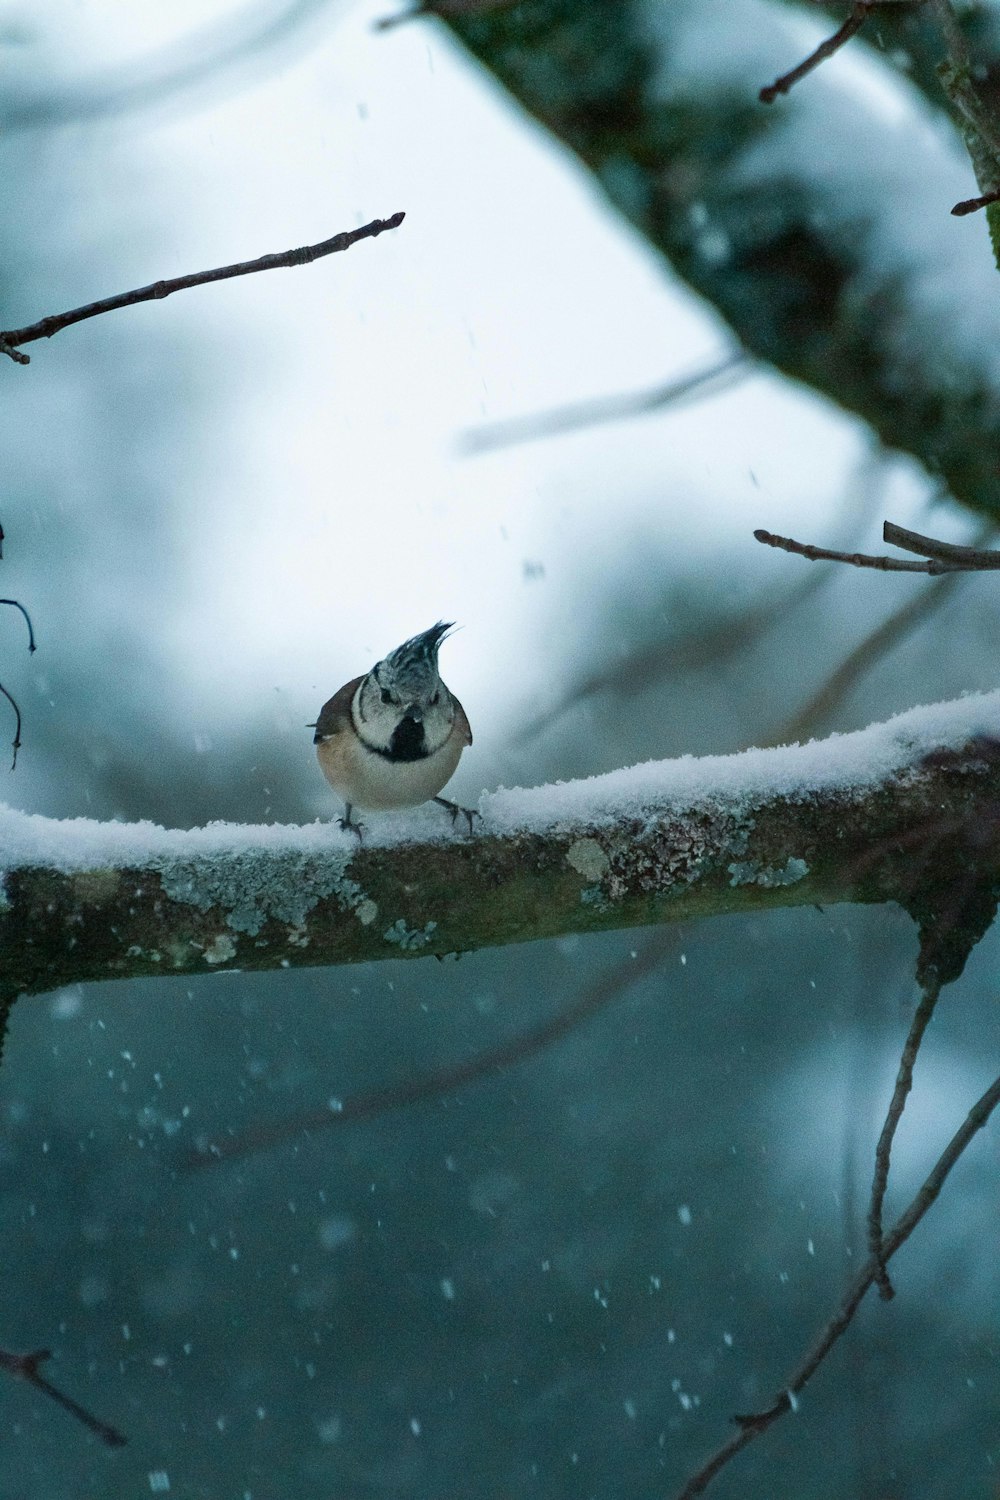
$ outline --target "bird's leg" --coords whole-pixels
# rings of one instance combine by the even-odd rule
[[[341,817],[337,820],[340,828],[346,831],[349,830],[355,834],[358,840],[359,844],[363,841],[363,826],[360,822],[352,820],[352,805],[349,803],[345,803],[345,815]]]
[[[440,796],[436,796],[432,800],[449,811],[454,826],[460,813],[468,819],[468,831],[471,836],[473,829],[473,819],[482,815],[476,810],[465,808]]]

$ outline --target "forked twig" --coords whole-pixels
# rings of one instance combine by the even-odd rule
[[[754,531],[754,538],[763,544],[814,560],[826,560],[842,562],[856,567],[898,572],[914,572],[937,576],[945,573],[1000,570],[1000,551],[947,543],[907,529],[886,520],[883,526],[883,540],[918,555],[923,559],[918,562],[891,556],[844,552],[818,547],[760,529]]]
[[[16,1355],[0,1349],[0,1369],[30,1384],[62,1407],[109,1446],[116,1447],[124,1446],[128,1440],[119,1430],[101,1420],[50,1382],[39,1370],[41,1363],[51,1358],[51,1351],[43,1349],[24,1355]]]
[[[677,1500],[691,1500],[705,1491],[712,1480],[732,1459],[786,1413],[796,1408],[799,1394],[850,1324],[867,1291],[878,1280],[879,1262],[872,1256],[845,1293],[836,1311],[770,1408],[760,1413],[737,1417],[739,1431],[726,1441],[687,1482],[677,1496]],[[884,1238],[881,1262],[884,1266],[908,1238],[938,1197],[949,1174],[973,1138],[985,1125],[1000,1101],[1000,1080],[999,1076],[975,1104],[909,1205]]]
[[[924,1033],[932,1017],[941,989],[941,982],[934,976],[925,985],[904,1046],[893,1094],[876,1148],[875,1166],[868,1217],[868,1243],[871,1256],[877,1266],[876,1279],[882,1300],[890,1300],[895,1294],[885,1264],[882,1212],[888,1181],[892,1145],[912,1084],[914,1065]]]
[[[156,282],[150,285],[93,302],[64,313],[49,316],[23,328],[0,332],[0,351],[20,363],[29,363],[29,357],[18,352],[17,346],[43,338],[49,338],[66,327],[120,308],[152,300],[160,300],[180,290],[272,269],[296,267],[337,252],[345,251],[358,242],[398,227],[406,216],[399,212],[384,220],[377,219],[355,230],[341,232],[322,242],[213,269]]]

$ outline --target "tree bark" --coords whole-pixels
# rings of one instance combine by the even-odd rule
[[[1000,693],[913,712],[855,735],[742,755],[659,763],[581,782],[485,795],[475,837],[442,831],[428,812],[403,821],[391,839],[357,841],[332,825],[297,827],[218,825],[188,832],[138,825],[54,821],[5,811],[0,834],[8,856],[0,915],[1,997],[8,1006],[17,995],[80,981],[346,963],[445,954],[548,937],[808,903],[896,901],[912,913],[921,929],[921,964],[950,980],[991,920],[1000,867],[1000,744],[989,731],[1000,724]]]

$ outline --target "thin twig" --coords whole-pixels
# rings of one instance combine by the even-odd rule
[[[152,300],[160,300],[180,290],[268,270],[297,267],[334,253],[345,251],[358,242],[398,227],[406,216],[402,211],[385,220],[377,219],[355,230],[341,232],[319,243],[205,271],[156,282],[147,286],[100,300],[58,315],[51,315],[23,328],[0,332],[0,352],[14,357],[15,346],[52,336],[66,327],[120,308]],[[21,356],[18,362],[27,362],[27,357]]]
[[[825,40],[807,57],[793,69],[777,78],[773,84],[761,88],[758,96],[761,103],[772,104],[777,97],[788,93],[795,84],[842,48],[862,27],[873,6],[873,0],[859,0],[852,7],[851,13],[835,34]]]
[[[797,1397],[850,1324],[867,1291],[878,1279],[879,1262],[872,1256],[845,1293],[838,1308],[770,1408],[757,1414],[736,1418],[741,1429],[717,1450],[679,1492],[676,1500],[691,1500],[705,1491],[711,1481],[728,1462],[797,1404]],[[983,1128],[1000,1101],[1000,1080],[999,1076],[975,1104],[909,1205],[883,1240],[882,1265],[888,1262],[910,1235],[938,1197],[950,1172],[979,1130]]]
[[[986,571],[1000,569],[1000,551],[988,549],[977,544],[970,546],[945,542],[902,527],[887,520],[883,525],[883,540],[900,548],[951,565],[954,569],[964,571]],[[985,540],[996,531],[995,526],[991,523],[981,535]]]
[[[725,388],[751,371],[750,357],[742,351],[738,351],[709,366],[650,390],[632,395],[596,399],[521,418],[515,418],[466,431],[458,439],[460,451],[471,454],[547,437],[603,423],[622,420],[661,410],[695,394],[708,395]]]
[[[763,544],[801,556],[812,561],[837,561],[861,568],[868,568],[880,570],[931,574],[948,570],[939,566],[932,559],[922,562],[900,559],[885,555],[874,555],[823,548],[771,533],[763,529],[754,529],[754,538]]]
[[[936,976],[925,985],[904,1046],[894,1089],[876,1149],[875,1165],[868,1216],[868,1242],[871,1255],[877,1266],[876,1280],[882,1300],[890,1300],[895,1294],[885,1265],[882,1212],[889,1174],[892,1144],[912,1085],[914,1065],[924,1033],[933,1014],[942,987]]]
[[[12,758],[11,771],[15,771],[18,752],[21,746],[21,733],[22,719],[19,706],[10,692],[0,682],[0,693],[10,704],[16,716],[15,734],[12,744]],[[29,653],[33,653],[36,649],[33,627],[29,614],[25,608],[19,601],[12,599],[0,599],[0,604],[12,606],[21,612],[27,625],[29,638]],[[2,547],[2,529],[0,529],[0,547]]]
[[[954,205],[950,211],[953,216],[966,216],[978,211],[1000,200],[1000,189],[995,189],[976,197],[960,201]]]
[[[915,572],[938,576],[947,573],[1000,570],[1000,551],[974,546],[957,545],[928,537],[886,521],[883,526],[883,537],[886,542],[918,554],[925,560],[919,562],[882,555],[843,552],[814,546],[759,529],[754,530],[754,538],[763,544],[814,560],[829,560],[842,562],[856,567],[898,572]]]
[[[232,1136],[215,1139],[187,1154],[183,1164],[193,1170],[267,1149],[304,1133],[352,1123],[451,1092],[477,1080],[523,1062],[563,1037],[654,970],[677,942],[677,933],[647,942],[636,958],[597,979],[576,1002],[538,1026],[484,1054],[416,1078],[361,1093],[316,1109]]]
[[[55,1386],[39,1372],[39,1365],[52,1357],[50,1351],[42,1349],[25,1355],[15,1355],[0,1349],[0,1369],[30,1384],[61,1406],[109,1446],[116,1447],[124,1446],[128,1440],[119,1430],[100,1420],[89,1411]]]
[[[20,611],[26,623],[29,636],[29,653],[34,653],[36,646],[32,623],[29,615],[26,609],[19,601],[12,599],[0,599],[0,605],[7,605],[15,608]]]
[[[11,771],[15,771],[18,752],[21,747],[21,736],[22,718],[18,704],[10,692],[0,682],[0,693],[10,704],[16,716],[15,734],[12,744],[12,758]]]

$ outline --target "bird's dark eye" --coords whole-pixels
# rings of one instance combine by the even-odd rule
[[[437,706],[439,702],[440,697],[439,693],[435,692],[435,694],[431,697],[429,701],[431,706]]]
[[[381,699],[383,703],[387,705],[392,703],[393,699],[392,693],[388,689],[384,688],[381,691]]]

